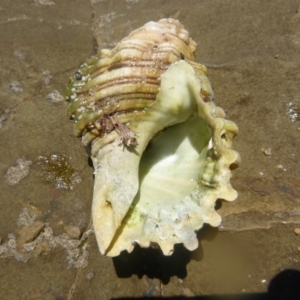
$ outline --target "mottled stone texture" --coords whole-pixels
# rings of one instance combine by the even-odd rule
[[[25,207],[30,207],[37,217],[33,222],[42,221],[52,230],[55,237],[66,237],[65,226],[77,226],[83,235],[89,225],[93,183],[92,169],[88,163],[88,155],[77,138],[73,136],[72,127],[66,116],[67,104],[62,101],[50,101],[48,95],[56,91],[62,95],[67,83],[66,78],[74,73],[80,64],[96,52],[93,32],[98,28],[103,48],[111,48],[132,30],[151,20],[158,20],[164,17],[174,17],[180,20],[197,43],[196,60],[206,65],[215,94],[215,103],[225,109],[228,118],[235,121],[240,130],[233,146],[242,156],[241,166],[234,173],[231,184],[240,193],[236,202],[217,205],[218,213],[223,216],[222,231],[205,227],[199,234],[202,247],[191,253],[186,251],[178,244],[172,257],[165,258],[155,249],[144,251],[137,248],[132,255],[125,255],[112,259],[100,256],[94,236],[87,237],[80,249],[72,248],[72,253],[84,254],[88,261],[87,267],[80,269],[68,268],[69,251],[61,246],[52,249],[41,243],[37,252],[24,252],[31,257],[27,262],[17,261],[14,257],[0,258],[0,299],[113,299],[124,297],[150,295],[200,295],[260,293],[284,291],[296,293],[291,285],[299,279],[297,271],[281,271],[299,268],[300,238],[292,231],[299,226],[300,219],[299,116],[300,22],[299,1],[221,0],[168,0],[136,1],[120,0],[88,1],[2,0],[1,4],[0,37],[0,79],[0,204],[0,226],[1,246],[9,245],[11,251],[18,250],[19,217]],[[82,182],[69,191],[60,190],[41,180],[38,157],[63,152],[69,157],[73,168],[82,177]],[[9,168],[16,165],[16,160],[23,157],[31,163],[28,175],[13,186],[8,185],[5,176]],[[291,295],[282,295],[281,299],[292,299]],[[29,253],[43,254],[36,257]]]

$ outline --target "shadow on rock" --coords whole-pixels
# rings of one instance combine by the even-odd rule
[[[124,251],[118,256],[113,258],[114,267],[119,278],[127,278],[135,274],[141,279],[144,275],[151,279],[156,278],[160,280],[163,284],[167,284],[172,276],[176,276],[181,279],[184,279],[187,275],[186,265],[192,260],[201,261],[203,257],[203,251],[201,245],[201,240],[213,240],[216,236],[219,230],[208,225],[205,225],[198,233],[199,247],[194,251],[189,251],[181,244],[175,245],[173,254],[169,256],[164,255],[158,246],[145,249],[136,245],[134,249],[131,253]]]
[[[123,252],[117,257],[113,258],[113,261],[117,275],[122,278],[126,278],[130,277],[135,273],[140,279],[145,275],[150,278],[158,278],[165,284],[167,284],[172,276],[176,276],[182,279],[187,276],[186,265],[189,264],[191,252],[184,248],[183,244],[179,244],[174,246],[174,253],[170,256],[164,256],[161,250],[156,248],[152,248],[144,249],[136,246],[132,253]]]
[[[212,240],[217,236],[218,229],[206,225],[198,232],[199,248],[192,252],[188,250],[181,244],[175,245],[173,254],[170,256],[165,256],[159,247],[151,247],[146,249],[142,248],[137,245],[131,254],[125,251],[118,256],[113,258],[114,266],[118,277],[122,278],[126,278],[130,277],[134,274],[141,278],[145,275],[149,278],[153,279],[154,278],[160,279],[163,284],[167,284],[172,276],[176,276],[181,279],[184,279],[187,275],[186,265],[193,259],[199,261],[203,259],[203,251],[201,245],[201,240]]]
[[[281,272],[275,276],[272,280],[269,285],[268,292],[269,298],[267,299],[283,300],[287,299],[288,300],[296,300],[300,299],[300,270],[288,269]]]
[[[214,295],[201,296],[187,297],[183,296],[167,297],[150,297],[155,300],[155,299],[182,300],[186,299],[211,300],[300,300],[300,270],[288,269],[281,272],[274,277],[271,281],[268,288],[268,292],[264,293],[253,293],[249,294],[243,293],[244,294],[221,295],[216,296]],[[110,300],[127,300],[131,299],[140,300],[145,299],[145,297],[123,297],[119,298],[113,298]]]

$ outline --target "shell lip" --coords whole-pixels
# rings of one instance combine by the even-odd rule
[[[190,93],[190,99],[194,99],[192,95],[197,95],[198,113],[191,112],[187,119],[183,113],[183,121],[176,124],[171,120],[172,112],[169,113],[168,120],[170,126],[161,131],[156,130],[146,143],[151,148],[145,151],[146,147],[140,152],[139,146],[145,144],[141,139],[143,135],[139,133],[138,138],[137,153],[144,153],[139,164],[139,181],[137,193],[107,249],[100,251],[108,256],[118,256],[124,249],[130,252],[134,249],[134,243],[138,243],[141,247],[148,247],[152,243],[157,243],[165,255],[171,255],[175,244],[183,243],[186,248],[192,251],[198,247],[198,242],[195,231],[200,229],[206,223],[215,227],[220,224],[221,218],[215,210],[215,202],[220,198],[231,202],[237,197],[237,193],[230,184],[231,171],[230,166],[239,162],[239,154],[231,149],[231,141],[238,131],[234,123],[223,118],[215,116],[216,106],[212,101],[206,102],[198,91],[199,87],[196,81],[194,70],[187,62],[183,61],[171,66],[162,78],[162,85],[151,115],[151,109],[148,116],[152,118],[157,110],[162,110],[166,108],[171,111],[173,107],[177,107],[173,96],[181,93],[175,89],[180,85],[176,80],[182,81],[179,75],[181,71],[186,76],[190,76],[195,90],[184,90]],[[191,168],[191,172],[184,180],[183,176],[187,165]],[[168,105],[166,101],[160,103],[161,97],[172,99]],[[152,152],[157,149],[168,149],[166,152]],[[122,155],[130,151],[126,150],[115,155]],[[169,88],[167,81],[172,85],[173,89]],[[187,160],[194,155],[194,161]],[[189,105],[179,106],[188,109]],[[173,172],[176,168],[179,170],[177,174]],[[187,99],[185,95],[178,99]],[[191,150],[193,154],[185,155]],[[149,198],[144,196],[153,193]],[[178,167],[183,162],[182,169]],[[189,186],[188,191],[183,186]],[[146,129],[143,124],[140,128]],[[171,179],[171,185],[167,185]],[[167,204],[162,204],[160,200]],[[151,206],[151,210],[146,207]],[[153,208],[158,206],[158,210]]]

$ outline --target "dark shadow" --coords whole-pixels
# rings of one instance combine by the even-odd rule
[[[176,276],[182,279],[187,276],[186,265],[189,264],[191,252],[186,249],[182,244],[179,244],[174,246],[174,253],[170,256],[164,256],[160,248],[152,248],[152,247],[145,249],[136,245],[132,253],[129,253],[125,251],[118,256],[113,258],[114,266],[118,277],[125,278],[131,277],[134,274],[141,278],[145,275],[149,278],[158,278],[165,284],[167,284],[172,276]]]
[[[162,281],[163,284],[167,284],[172,276],[175,276],[183,280],[187,275],[186,265],[192,260],[201,261],[203,258],[203,251],[201,245],[201,240],[213,240],[216,236],[219,230],[208,225],[205,225],[198,233],[199,247],[194,251],[189,251],[181,244],[175,245],[173,254],[170,256],[165,256],[159,247],[142,248],[136,245],[132,253],[124,251],[118,256],[113,258],[114,266],[118,277],[123,278],[128,278],[136,274],[140,279],[145,275],[151,279],[156,278]]]
[[[299,270],[287,269],[276,275],[272,280],[269,285],[268,290],[268,295],[271,297],[268,299],[283,300],[299,300],[300,298],[300,272]]]
[[[92,169],[93,167],[94,169],[92,160],[89,155],[88,160],[88,164]]]
[[[89,167],[90,167],[94,170],[93,171],[92,175],[93,173],[92,177],[93,175],[93,180],[95,180],[95,175],[93,163],[91,158],[89,154],[89,156],[87,160]]]
[[[217,199],[216,203],[215,204],[215,209],[216,211],[222,208],[223,201],[221,199]]]
[[[199,241],[200,244],[202,240],[211,241],[213,241],[216,237],[219,231],[218,227],[213,227],[205,223],[201,230],[200,229],[197,233],[197,237]],[[196,249],[195,251],[197,251]]]
[[[215,295],[201,296],[187,297],[183,296],[169,297],[150,297],[155,300],[156,299],[179,300],[189,299],[194,300],[196,299],[201,300],[300,300],[300,270],[288,269],[281,272],[274,277],[271,281],[269,285],[267,293],[245,293],[241,294],[229,295]],[[147,297],[124,297],[119,298],[113,298],[110,300],[127,300],[132,299],[138,300],[147,299]]]
[[[249,295],[251,294],[241,295],[231,295],[211,296],[200,296],[188,297],[182,296],[162,297],[135,297],[137,298],[132,297],[116,298],[111,298],[111,300],[141,300],[146,299],[157,300],[161,299],[172,300],[187,300],[185,299],[194,300],[269,300],[271,299],[266,297],[268,296],[265,294],[259,293],[261,294],[255,294]],[[285,300],[289,300],[291,299],[287,299]]]

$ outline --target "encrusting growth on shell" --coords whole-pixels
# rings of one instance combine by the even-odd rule
[[[226,120],[224,111],[214,104],[212,90],[206,74],[206,67],[193,61],[196,45],[179,21],[172,19],[163,19],[157,22],[150,22],[132,32],[111,50],[106,49],[98,51],[98,55],[85,62],[71,79],[66,92],[66,99],[70,102],[69,115],[75,122],[75,134],[80,137],[84,145],[90,147],[91,158],[95,169],[95,178],[92,213],[94,229],[101,254],[116,256],[123,250],[131,252],[136,244],[148,248],[152,242],[158,244],[165,255],[171,255],[175,243],[183,243],[187,249],[194,250],[199,246],[195,232],[206,223],[217,227],[222,219],[216,212],[214,207],[217,199],[234,200],[238,195],[230,185],[231,168],[238,165],[240,155],[231,149],[232,138],[237,134],[237,127],[233,122]]]

